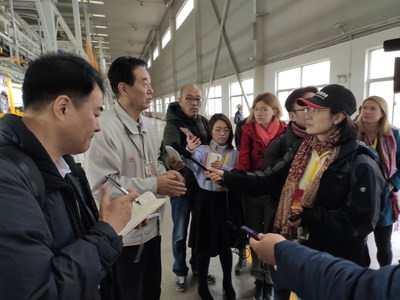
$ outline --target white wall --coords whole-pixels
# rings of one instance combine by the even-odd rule
[[[276,91],[276,83],[275,78],[276,72],[286,69],[314,62],[325,59],[331,59],[330,83],[337,83],[345,86],[353,92],[359,105],[366,96],[365,83],[366,62],[367,64],[366,55],[368,50],[373,48],[382,47],[384,41],[388,39],[400,38],[400,27],[395,28],[376,33],[350,41],[301,55],[282,61],[265,65],[264,69],[265,75],[265,91]],[[346,81],[337,77],[337,75],[345,74],[349,75]]]

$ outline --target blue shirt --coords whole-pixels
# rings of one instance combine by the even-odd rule
[[[221,191],[221,186],[212,182],[211,180],[207,180],[204,174],[204,170],[197,165],[189,159],[183,158],[188,168],[192,170],[200,187],[205,190],[212,191]],[[224,160],[228,153],[228,159],[226,163],[222,165],[222,170],[227,171],[231,170],[238,160],[238,150],[234,149],[227,150],[225,146],[219,146],[215,141],[211,140],[210,144],[217,152],[223,156]],[[191,151],[192,153],[192,157],[201,163],[205,164],[206,157],[208,152],[214,152],[209,145],[200,145],[195,151]]]

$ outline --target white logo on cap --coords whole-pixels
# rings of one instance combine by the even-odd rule
[[[328,94],[324,92],[320,91],[315,95],[315,96],[319,97],[321,100],[325,100],[328,96]]]

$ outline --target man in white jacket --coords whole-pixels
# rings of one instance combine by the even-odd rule
[[[95,199],[99,199],[99,185],[107,174],[117,181],[126,189],[132,189],[139,193],[147,191],[163,195],[174,196],[183,195],[186,191],[182,176],[176,171],[165,171],[164,165],[158,159],[160,142],[157,138],[157,134],[151,124],[149,119],[140,113],[149,108],[151,103],[153,90],[151,86],[151,80],[144,61],[133,57],[119,57],[111,64],[108,74],[111,87],[117,97],[117,101],[111,110],[103,114],[100,118],[100,124],[104,130],[93,138],[92,144],[86,156],[87,174]],[[161,291],[161,280],[160,225],[163,213],[165,207],[161,207],[158,211],[161,217],[145,222],[140,226],[129,233],[123,238],[124,246],[123,253],[116,263],[117,284],[115,293],[116,299],[125,300],[159,300]]]

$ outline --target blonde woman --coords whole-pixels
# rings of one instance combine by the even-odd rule
[[[393,223],[397,221],[400,213],[399,207],[398,190],[400,186],[400,131],[390,126],[388,119],[388,107],[386,101],[382,98],[378,96],[371,96],[366,98],[360,108],[360,114],[357,119],[358,135],[358,139],[364,142],[375,149],[378,153],[380,158],[380,166],[387,183],[382,198],[382,204],[380,217],[374,231],[375,240],[377,248],[377,257],[380,267],[391,264],[393,256],[391,246],[391,238]]]

